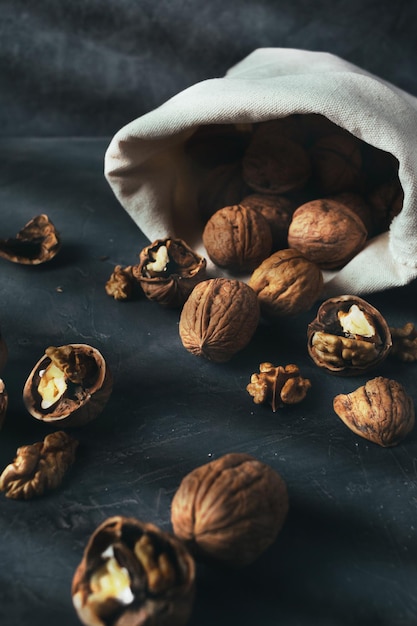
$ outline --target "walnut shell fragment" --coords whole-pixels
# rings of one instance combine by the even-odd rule
[[[113,271],[105,285],[105,290],[108,295],[119,301],[126,301],[132,298],[136,281],[133,276],[132,271],[132,266],[123,267],[120,265],[116,265]]]
[[[272,363],[265,362],[260,364],[259,369],[259,373],[252,374],[250,381],[246,388],[248,392],[253,398],[254,404],[264,404],[269,403],[274,413],[277,408],[301,402],[305,397],[311,386],[310,380],[303,378],[300,374],[299,368],[293,364],[275,367]]]
[[[0,381],[0,430],[2,426],[3,425],[7,410],[8,406],[8,396],[6,388],[3,380],[1,378]]]
[[[172,502],[171,519],[175,535],[183,540],[193,554],[198,558],[237,567],[248,565],[259,557],[276,539],[285,521],[289,505],[286,484],[280,475],[269,466],[247,454],[241,453],[230,453],[195,469],[183,478]]]
[[[28,222],[17,234],[15,238],[4,239],[0,239],[0,257],[15,263],[30,265],[37,265],[49,261],[56,256],[61,247],[61,243],[59,235],[55,227],[46,214],[40,214]]]
[[[255,293],[248,285],[236,279],[214,278],[199,283],[194,289],[182,309],[179,325],[179,334],[184,347],[193,354],[219,363],[227,361],[249,343],[259,323],[260,314],[258,301]]]
[[[390,355],[404,362],[413,362],[417,360],[417,330],[412,322],[408,322],[403,327],[399,328],[390,327],[390,330],[392,338],[392,348]]]
[[[257,295],[262,314],[271,319],[293,315],[297,315],[310,309],[319,297],[323,286],[323,276],[321,271],[315,263],[307,259],[302,253],[295,249],[283,249],[274,253],[262,262],[251,275],[248,283]]]
[[[180,308],[185,302],[195,285],[206,277],[206,260],[195,252],[181,239],[166,238],[155,241],[141,251],[139,264],[132,267],[132,275],[140,284],[147,298],[165,307]]]
[[[94,347],[84,344],[70,344],[65,346],[47,348],[44,354],[34,367],[25,384],[23,392],[23,398],[26,408],[32,416],[41,421],[51,424],[58,424],[62,427],[70,427],[83,425],[94,419],[100,414],[108,400],[112,390],[112,375],[101,353]]]
[[[318,310],[316,318],[309,324],[307,333],[309,354],[317,366],[324,369],[330,373],[338,375],[357,375],[368,371],[384,361],[392,347],[392,340],[389,327],[385,319],[377,309],[361,298],[351,295],[345,295],[337,297],[330,298],[321,304]]]
[[[107,519],[94,531],[87,544],[81,561],[74,574],[72,585],[72,600],[79,618],[86,626],[183,626],[187,622],[191,612],[195,593],[195,563],[185,546],[174,536],[161,530],[156,526],[130,517],[116,516]]]
[[[415,419],[415,412],[412,398],[407,394],[403,386],[397,381],[382,377],[376,377],[349,394],[339,394],[334,398],[333,407],[336,413],[345,424],[356,434],[383,447],[395,446],[406,437],[414,427]]]
[[[18,448],[14,461],[4,469],[0,477],[0,490],[5,492],[6,498],[28,500],[42,495],[46,492],[57,488],[62,482],[64,476],[75,460],[75,452],[78,446],[78,441],[61,430],[46,436],[43,442],[39,442]]]

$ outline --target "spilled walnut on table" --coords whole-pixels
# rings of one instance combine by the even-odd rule
[[[250,382],[247,386],[246,389],[253,398],[254,404],[264,404],[268,403],[271,405],[273,412],[287,404],[289,405],[299,403],[305,398],[308,391],[311,387],[311,381],[302,377],[298,367],[293,364],[275,367],[272,363],[265,362],[260,364],[259,368],[260,372],[252,374]]]
[[[15,263],[27,265],[38,265],[53,259],[59,251],[61,247],[61,243],[60,236],[54,225],[46,214],[40,214],[28,222],[17,234],[14,238],[0,239],[0,257]]]
[[[390,355],[404,362],[413,362],[417,360],[417,331],[413,323],[409,322],[400,328],[396,328],[390,327],[390,330],[392,338],[392,347]]]
[[[380,376],[368,381],[350,394],[339,394],[334,398],[333,407],[336,413],[345,424],[356,434],[383,447],[390,447],[398,444],[409,434],[414,427],[415,421],[415,412],[412,398],[408,395],[403,385],[396,381]]]
[[[5,468],[0,477],[0,490],[5,492],[6,498],[27,500],[41,495],[58,487],[61,483],[66,473],[75,460],[75,452],[79,442],[71,436],[62,431],[57,431],[46,436],[43,442],[39,442],[18,448],[14,461]]]

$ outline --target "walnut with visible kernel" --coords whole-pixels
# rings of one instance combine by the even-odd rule
[[[354,295],[345,295],[328,299],[320,305],[316,317],[308,326],[307,334],[308,340],[308,353],[318,367],[325,369],[327,372],[338,375],[355,375],[366,372],[384,361],[391,349],[392,341],[390,330],[386,321],[379,311],[365,300]]]
[[[254,404],[263,404],[268,403],[271,405],[273,412],[287,404],[295,404],[301,402],[305,397],[311,386],[310,380],[301,377],[299,369],[295,364],[275,367],[272,363],[265,362],[260,364],[259,369],[259,374],[256,373],[252,374],[250,382],[247,386],[246,389],[253,398]]]
[[[406,392],[404,387],[396,381],[381,377],[376,377],[349,394],[339,394],[334,398],[333,407],[336,413],[345,424],[356,434],[383,447],[395,446],[406,437],[414,427],[415,415],[413,400]]]
[[[74,574],[72,584],[73,605],[81,621],[87,626],[117,626],[122,624],[140,626],[185,626],[192,609],[195,591],[195,562],[182,542],[171,534],[161,530],[156,526],[131,517],[116,516],[107,519],[94,531],[87,544],[81,561]]]
[[[78,441],[61,430],[46,436],[43,442],[39,442],[18,448],[14,461],[4,469],[0,477],[0,490],[5,492],[6,497],[13,499],[22,499],[27,500],[59,487],[66,473],[75,460],[75,452],[78,445]]]

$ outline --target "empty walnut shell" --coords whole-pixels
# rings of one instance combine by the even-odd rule
[[[75,572],[72,583],[72,593],[73,603],[79,618],[87,626],[183,626],[187,622],[191,612],[195,593],[195,563],[184,544],[172,535],[161,530],[156,526],[130,517],[116,516],[107,519],[95,530],[87,544],[81,561]]]
[[[197,468],[185,476],[173,498],[171,510],[171,518],[175,535],[184,541],[196,558],[225,564],[237,567],[250,564],[275,541],[285,521],[289,506],[286,484],[280,475],[269,466],[247,454],[241,453],[230,453]]]
[[[38,420],[64,428],[83,425],[94,419],[100,414],[107,402],[112,390],[112,375],[101,353],[94,347],[84,344],[70,344],[59,348],[48,348],[34,367],[25,384],[23,392],[23,399],[26,407],[30,414]],[[57,368],[48,370],[48,365]],[[39,390],[46,388],[47,392]],[[46,402],[46,393],[49,394]]]
[[[392,340],[389,327],[385,319],[377,309],[361,298],[351,295],[345,295],[331,298],[322,303],[318,310],[316,318],[308,325],[308,351],[315,364],[330,373],[338,375],[358,375],[368,371],[385,360],[392,347]]]
[[[333,407],[336,413],[347,426],[356,434],[381,446],[386,447],[397,445],[401,441],[410,433],[414,426],[415,420],[415,414],[413,400],[406,392],[404,387],[396,381],[381,377],[376,377],[349,394],[339,394],[334,398]]]
[[[59,235],[50,219],[44,213],[35,217],[26,224],[17,234],[15,238],[3,239],[0,240],[0,257],[1,257],[13,262],[28,265],[37,265],[48,261],[55,257],[61,246]]]
[[[2,426],[6,415],[8,404],[8,396],[6,388],[4,383],[2,379],[0,379],[0,430]]]
[[[236,279],[214,278],[201,282],[196,286],[183,307],[180,318],[179,327],[179,334],[184,347],[194,355],[203,357],[216,362],[225,362],[249,343],[258,325],[260,313],[258,301],[255,293],[248,285]]]
[[[140,263],[132,268],[132,275],[140,284],[147,298],[166,307],[178,308],[182,306],[196,284],[206,277],[206,260],[195,252],[181,239],[166,238],[154,241],[151,245],[144,248],[140,254]]]

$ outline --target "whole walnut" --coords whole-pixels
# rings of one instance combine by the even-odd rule
[[[197,284],[182,309],[179,325],[179,334],[184,347],[191,353],[197,356],[201,356],[216,362],[226,362],[237,352],[243,349],[250,341],[258,325],[260,314],[258,300],[254,291],[245,283],[236,279],[218,278],[212,278]]]
[[[415,421],[415,414],[413,401],[401,384],[396,381],[379,376],[369,381],[349,394],[339,394],[334,398],[333,407],[336,413],[341,419],[354,433],[383,447],[395,446],[406,437],[414,427]]]
[[[356,255],[365,245],[367,238],[367,231],[361,219],[346,204],[330,199],[320,199],[307,202],[296,209],[293,215],[288,234],[288,247],[299,249],[307,258],[316,263],[323,269],[338,269],[342,267]]]
[[[324,194],[330,194],[345,191],[356,190],[361,187],[362,177],[362,158],[360,144],[359,140],[349,133],[338,133],[326,135],[317,140],[311,149],[310,154],[312,164],[313,178],[320,192]]]
[[[260,212],[242,205],[236,205],[221,208],[207,222],[202,235],[203,242],[208,255],[216,266],[241,273],[252,271],[258,264],[270,254],[272,246],[272,235],[268,222]]]
[[[355,192],[342,192],[326,198],[342,203],[355,213],[362,221],[367,231],[368,237],[373,234],[374,226],[374,221],[372,208],[370,204],[364,196]]]
[[[287,489],[283,478],[271,467],[247,454],[241,453],[230,453],[195,469],[183,479],[172,501],[171,519],[175,535],[182,540],[196,558],[225,564],[236,567],[248,565],[258,558],[276,539],[285,521],[289,506]]]
[[[280,194],[303,188],[311,176],[311,168],[309,156],[302,145],[288,138],[272,136],[262,134],[258,139],[254,136],[246,151],[242,161],[243,167],[243,177],[247,184],[254,190],[261,193],[273,193]]]
[[[319,267],[294,248],[287,248],[276,252],[266,259],[252,274],[248,283],[257,295],[262,313],[267,317],[273,318],[300,314],[310,309],[314,303],[319,298],[323,285],[323,276]]]
[[[210,170],[202,176],[197,197],[198,210],[204,224],[217,210],[227,206],[231,206],[239,203],[242,197],[250,193],[250,189],[243,179],[241,162],[224,163]]]
[[[404,199],[404,192],[398,177],[385,181],[373,189],[368,196],[368,200],[372,209],[375,226],[375,234],[384,232],[389,229],[391,222],[400,212],[402,208]]]
[[[254,193],[246,196],[240,201],[240,205],[247,208],[254,209],[261,213],[265,218],[269,224],[272,236],[272,249],[273,251],[287,247],[287,241],[288,231],[294,210],[293,203],[290,199],[282,195]]]

